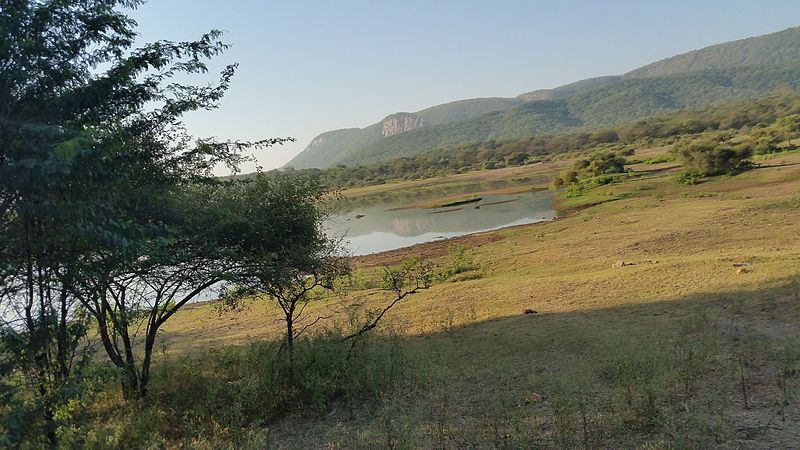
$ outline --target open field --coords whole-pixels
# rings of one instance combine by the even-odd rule
[[[388,446],[449,448],[610,447],[675,448],[704,446],[727,448],[758,447],[788,448],[800,441],[798,389],[793,351],[800,329],[800,155],[786,154],[758,161],[763,166],[737,176],[712,179],[695,186],[677,185],[669,175],[674,164],[634,166],[638,170],[664,169],[650,176],[588,190],[586,198],[564,199],[570,209],[580,202],[598,203],[553,221],[431,243],[355,259],[360,278],[376,278],[380,266],[397,264],[405,255],[420,255],[446,265],[448,248],[459,243],[470,247],[482,269],[465,281],[439,283],[409,298],[393,310],[382,331],[395,333],[424,367],[425,381],[415,390],[402,389],[357,410],[333,410],[316,419],[287,419],[269,427],[269,443],[285,448],[368,448]],[[208,303],[187,308],[165,327],[166,354],[174,357],[203,349],[278,337],[281,329],[276,315],[261,303],[252,305],[244,312],[218,314]],[[384,296],[377,289],[350,292],[349,296],[379,305]],[[526,166],[526,177],[555,171],[560,164],[544,167]],[[315,305],[312,315],[334,309],[341,299]],[[397,186],[406,189],[431,185],[414,182]]]

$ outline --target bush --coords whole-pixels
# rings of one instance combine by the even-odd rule
[[[729,143],[722,142],[713,137],[679,142],[672,150],[681,160],[687,173],[686,178],[721,175],[738,173],[748,169],[752,166],[752,162],[748,159],[752,154],[752,147],[748,145],[740,145],[734,146]]]
[[[674,157],[668,154],[662,154],[664,155],[660,155],[654,156],[644,161],[645,164],[651,165],[664,163],[673,161],[676,159]]]
[[[152,406],[158,410],[179,411],[183,414],[166,420],[160,433],[172,439],[209,434],[214,430],[223,430],[219,438],[241,440],[243,436],[227,436],[223,433],[240,433],[244,429],[263,424],[284,416],[317,416],[329,410],[335,402],[351,406],[379,398],[413,379],[417,375],[415,362],[396,339],[382,340],[363,338],[355,346],[341,341],[342,333],[333,331],[296,342],[294,350],[294,377],[288,377],[289,361],[279,342],[262,341],[243,348],[228,348],[211,351],[201,357],[188,357],[166,363],[153,379]]]
[[[438,278],[442,280],[447,280],[457,275],[469,272],[479,271],[483,268],[475,259],[474,252],[463,245],[458,245],[449,247],[449,252],[450,260],[447,265],[441,268],[438,274]],[[477,274],[473,277],[467,276],[458,278],[462,281],[480,278],[483,274]]]
[[[675,177],[675,181],[680,184],[689,185],[695,185],[701,183],[702,175],[696,172],[690,171],[684,171],[679,173]]]
[[[632,154],[632,150],[626,150],[621,152],[611,151],[600,151],[592,153],[588,159],[582,159],[575,162],[572,169],[563,171],[560,175],[554,178],[552,185],[556,188],[580,182],[582,179],[602,177],[607,175],[625,173],[625,166],[628,162],[626,157]],[[602,181],[596,184],[606,184],[614,179],[605,176]]]

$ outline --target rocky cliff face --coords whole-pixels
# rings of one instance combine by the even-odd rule
[[[553,91],[549,89],[540,89],[537,91],[533,91],[518,95],[517,98],[523,101],[528,102],[532,102],[538,100],[550,100],[553,96]]]
[[[387,117],[381,122],[382,126],[382,133],[383,137],[387,137],[415,129],[427,125],[427,121],[423,118],[413,113],[396,113]]]
[[[328,137],[325,133],[314,138],[307,146],[304,150],[304,151],[308,151],[312,150],[316,147],[318,147],[323,144],[328,140]]]

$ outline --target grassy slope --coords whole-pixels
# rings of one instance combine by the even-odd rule
[[[559,409],[560,401],[575,398],[574,391],[564,394],[562,380],[574,380],[636,357],[661,362],[677,348],[687,324],[703,321],[699,328],[721,346],[736,346],[744,335],[773,340],[800,331],[800,305],[795,281],[800,273],[800,155],[787,155],[763,162],[767,167],[689,187],[676,185],[669,177],[657,177],[597,188],[584,201],[611,200],[549,223],[518,227],[455,240],[475,247],[485,268],[482,279],[437,285],[393,311],[390,326],[408,336],[408,344],[426,357],[432,374],[431,388],[386,398],[383,411],[334,412],[318,420],[287,420],[272,427],[275,442],[285,447],[380,445],[390,420],[417,445],[454,447],[459,444],[490,447],[500,440],[514,446],[581,445],[580,430],[567,433],[562,423],[580,423],[576,407]],[[714,401],[725,404],[724,426],[705,433],[686,424],[675,423],[676,428],[730,447],[783,446],[798,440],[798,407],[788,407],[789,421],[774,426],[776,389],[773,375],[753,356],[750,406],[745,409],[736,390],[736,367],[708,371],[699,392],[720,385]],[[274,316],[255,306],[246,314],[217,316],[207,304],[181,311],[164,333],[172,353],[272,336],[280,330]],[[600,375],[585,384],[591,407],[590,446],[665,446],[657,438],[670,430],[635,427],[603,401],[615,388]],[[447,244],[435,243],[359,259],[357,263],[368,276],[382,264],[396,263],[403,254],[420,254],[435,258],[446,254]],[[692,416],[714,422],[714,413],[699,408]],[[738,275],[734,263],[749,262],[752,273]],[[631,267],[611,268],[618,259],[634,263]],[[535,308],[539,315],[522,315],[524,308]]]

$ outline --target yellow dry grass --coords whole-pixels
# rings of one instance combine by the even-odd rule
[[[593,189],[574,199],[561,199],[564,209],[580,208],[552,222],[510,228],[353,259],[354,266],[362,278],[375,281],[383,265],[397,264],[404,256],[419,255],[447,265],[449,245],[467,245],[483,268],[479,279],[440,283],[407,299],[392,311],[381,329],[399,332],[428,365],[433,381],[427,390],[394,393],[382,402],[386,410],[378,414],[370,410],[331,414],[311,420],[289,419],[269,425],[274,445],[287,448],[373,448],[382,446],[395,426],[402,427],[419,447],[497,446],[499,435],[511,440],[511,447],[580,445],[579,433],[562,438],[565,423],[575,432],[578,408],[558,410],[559,382],[574,390],[586,373],[593,373],[590,426],[591,447],[654,448],[697,444],[701,438],[729,446],[725,448],[784,447],[800,440],[800,430],[793,426],[800,414],[794,403],[779,411],[790,421],[773,427],[781,394],[770,369],[754,364],[748,383],[755,395],[749,406],[743,405],[736,391],[738,365],[727,365],[750,334],[775,339],[800,335],[800,168],[800,155],[790,154],[758,160],[762,167],[737,176],[718,177],[694,186],[681,186],[672,179],[675,163],[634,166],[647,176]],[[702,317],[713,338],[728,347],[717,356],[723,363],[704,366],[706,372],[718,366],[719,375],[706,373],[705,387],[714,386],[718,375],[724,388],[703,398],[707,405],[726,404],[726,412],[712,435],[698,434],[699,425],[678,424],[673,432],[630,424],[623,413],[609,412],[604,399],[614,398],[617,380],[603,378],[603,371],[621,361],[636,361],[676,354],[682,328]],[[219,314],[209,303],[184,308],[163,329],[168,354],[184,354],[280,336],[282,329],[275,310],[258,301],[239,312]],[[394,188],[412,191],[471,177],[504,176],[546,178],[570,162],[451,177],[436,181],[397,183]],[[311,306],[308,317],[333,314],[328,324],[341,319],[337,304],[360,298],[373,306],[385,304],[386,294],[374,289],[350,292],[345,300],[337,298]],[[680,411],[699,424],[716,420],[712,411]],[[358,195],[388,190],[391,185],[359,189]],[[637,156],[662,153],[663,149],[648,149]],[[637,379],[637,388],[645,389],[650,379]],[[525,309],[537,310],[538,314],[522,314]]]
[[[403,255],[419,254],[443,258],[449,245],[478,243],[477,258],[485,267],[483,278],[477,280],[438,284],[398,307],[391,315],[410,335],[430,332],[453,314],[461,324],[518,315],[526,308],[534,308],[541,314],[573,312],[653,302],[667,302],[684,297],[734,290],[750,291],[800,273],[800,210],[794,202],[800,194],[800,155],[789,155],[781,166],[776,159],[765,162],[772,165],[737,176],[715,179],[696,186],[682,186],[665,176],[600,187],[589,193],[606,202],[551,222],[528,225],[360,258],[355,262],[369,277],[378,265],[396,262]],[[165,340],[177,351],[214,345],[238,344],[275,335],[281,328],[274,310],[257,303],[238,313],[218,313],[209,303],[187,307],[165,326]],[[752,273],[737,275],[734,263],[751,263]],[[611,268],[620,259],[634,264],[620,268]],[[365,292],[353,292],[351,296],[363,296]]]

